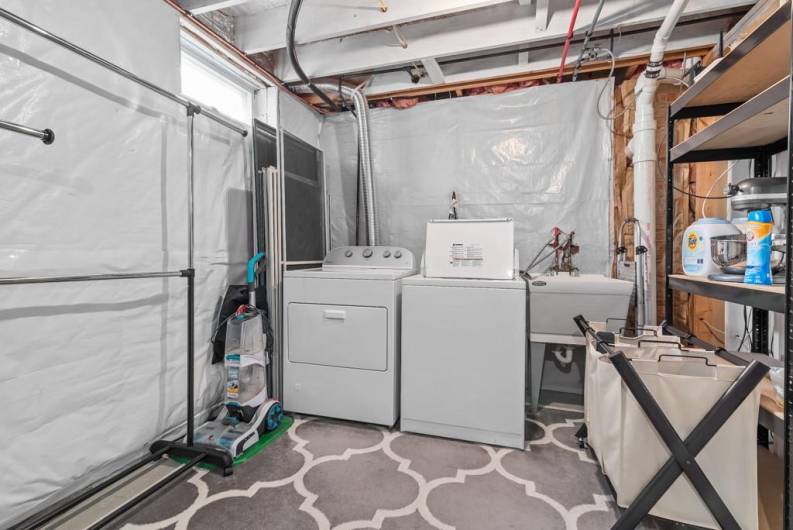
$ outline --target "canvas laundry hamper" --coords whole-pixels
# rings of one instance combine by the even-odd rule
[[[593,414],[591,422],[595,432],[597,449],[590,443],[597,457],[603,471],[609,478],[619,498],[623,491],[622,480],[622,461],[621,444],[623,428],[621,421],[623,410],[625,388],[619,375],[607,357],[598,353],[598,357],[591,360],[595,366],[591,383],[594,389],[592,410]],[[641,347],[618,344],[613,347],[623,352],[628,359],[641,359],[656,360],[660,357],[687,355],[707,356],[713,353],[698,349],[681,349],[679,343],[670,343],[656,342],[649,346],[642,345]]]
[[[621,388],[619,376],[610,364],[602,365],[597,362],[604,355],[597,350],[592,336],[587,336],[585,367],[584,403],[588,445],[592,448],[604,473],[611,477],[616,464],[617,450],[615,443],[619,435],[619,408]],[[668,341],[672,346],[680,343],[679,337],[671,335],[664,335],[660,326],[653,326],[642,329],[638,336],[629,338],[616,332],[614,338],[615,347],[624,351],[628,357],[640,357],[636,346],[640,343],[645,347],[645,355],[651,355]],[[590,326],[596,331],[608,331],[608,323],[594,322]],[[672,353],[671,348],[659,351],[655,354]]]
[[[632,358],[631,363],[683,441],[743,371],[743,367],[720,363],[714,354],[709,353],[701,358],[674,356],[658,358]],[[695,458],[743,530],[758,530],[758,498],[756,438],[760,395],[759,386],[749,396]],[[619,411],[616,459],[607,462],[609,476],[616,490],[618,506],[627,507],[669,458],[671,454],[635,399],[619,377],[606,356],[598,358],[598,369],[601,373],[609,368],[616,373],[617,381],[600,378],[607,387],[599,392],[613,400],[614,388],[619,385]],[[715,529],[719,526],[687,478],[682,474],[653,508],[649,514],[681,522]],[[615,443],[611,435],[600,440],[603,445]]]

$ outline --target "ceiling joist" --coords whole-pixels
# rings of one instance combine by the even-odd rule
[[[301,66],[309,77],[317,78],[347,75],[420,63],[423,58],[433,57],[443,64],[448,57],[483,54],[493,50],[534,46],[544,44],[558,45],[563,41],[568,28],[572,7],[554,7],[547,29],[538,32],[532,22],[534,6],[523,6],[514,1],[486,8],[401,26],[400,33],[409,46],[405,48],[395,44],[392,35],[382,31],[364,33],[300,46],[298,52]],[[604,4],[597,33],[608,35],[610,28],[615,30],[615,47],[619,50],[621,33],[637,29],[655,27],[664,19],[670,1],[658,1],[612,0]],[[690,0],[684,16],[689,19],[746,9],[752,0]],[[299,80],[282,50],[278,55],[276,75],[287,83]],[[588,25],[597,7],[596,3],[586,3],[581,8],[578,19],[581,28]]]
[[[436,86],[416,88],[377,93],[367,95],[367,99],[371,102],[395,98],[416,97],[452,92],[460,95],[464,90],[531,81],[555,80],[558,73],[558,68],[551,68],[543,70],[525,73],[507,75],[462,82],[450,83]],[[664,58],[668,61],[675,61],[684,58],[702,57],[710,51],[711,47],[707,46],[683,50],[668,52]],[[579,69],[579,75],[594,74],[607,74],[611,66],[610,61],[599,61],[586,64]],[[625,69],[638,68],[646,65],[649,54],[618,60],[615,65],[616,69]],[[322,101],[312,94],[304,97],[307,102],[313,105],[321,105]],[[565,69],[565,75],[572,74],[572,65]]]
[[[472,10],[503,4],[516,4],[516,0],[386,0],[387,11],[382,11],[376,0],[349,0],[342,2],[335,0],[311,0],[303,2],[296,31],[296,43],[303,44],[389,28],[393,26],[415,22],[426,19],[452,15]],[[244,52],[250,54],[285,48],[285,30],[288,11],[288,4],[256,14],[240,17],[236,20],[237,44]]]
[[[421,60],[423,66],[430,80],[434,84],[443,84],[445,81],[444,75],[442,70],[436,59],[432,58],[426,58]]]

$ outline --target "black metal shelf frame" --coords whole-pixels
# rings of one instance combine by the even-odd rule
[[[674,165],[681,163],[745,159],[754,159],[754,172],[757,177],[770,177],[771,159],[773,155],[787,150],[787,201],[785,230],[788,235],[793,234],[793,133],[793,106],[788,105],[788,136],[767,145],[706,150],[691,150],[674,160],[672,151],[675,146],[675,124],[677,120],[700,117],[725,116],[748,102],[742,101],[699,106],[686,106],[708,89],[709,85],[747,55],[751,50],[784,24],[793,25],[793,18],[789,7],[778,11],[750,36],[669,106],[667,117],[667,165],[665,253],[665,318],[667,323],[673,323],[672,302],[674,289],[754,307],[752,319],[753,342],[760,353],[769,353],[768,329],[768,311],[784,312],[785,321],[784,361],[785,369],[784,458],[784,486],[783,529],[793,529],[793,516],[791,509],[793,478],[791,471],[793,440],[793,262],[791,237],[786,240],[784,299],[758,292],[751,293],[726,285],[722,288],[708,287],[670,277],[673,273],[674,247]],[[788,81],[786,90],[788,101],[793,101],[793,85]],[[787,66],[788,73],[793,75],[793,59]],[[793,51],[793,40],[789,44]]]

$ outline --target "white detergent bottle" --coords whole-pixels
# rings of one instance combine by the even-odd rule
[[[691,276],[702,276],[706,277],[710,274],[717,274],[722,272],[719,266],[711,259],[711,238],[716,236],[733,235],[741,235],[740,230],[728,220],[720,218],[703,218],[697,220],[683,232],[682,247],[682,267],[685,274]]]

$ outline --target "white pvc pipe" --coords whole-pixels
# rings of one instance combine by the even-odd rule
[[[665,50],[672,32],[689,0],[675,0],[657,33],[654,40],[648,65],[635,87],[636,108],[633,135],[629,148],[632,153],[634,172],[634,216],[639,221],[644,238],[644,244],[648,250],[645,258],[644,285],[646,314],[649,323],[655,323],[657,318],[656,305],[656,287],[655,283],[656,271],[655,219],[656,209],[655,182],[657,158],[656,147],[656,138],[657,124],[655,118],[654,100],[659,78],[663,70],[662,64]],[[672,252],[673,248],[666,251]]]
[[[689,0],[675,0],[667,14],[661,26],[657,32],[654,39],[651,51],[648,67],[646,71],[651,73],[660,71],[662,61],[672,32],[683,12]]]
[[[558,361],[562,364],[570,364],[573,359],[574,350],[572,346],[568,345],[560,345],[553,349],[552,352]],[[562,349],[565,349],[563,354]]]

